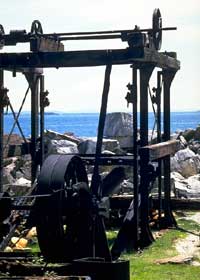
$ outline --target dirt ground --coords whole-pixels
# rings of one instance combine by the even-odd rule
[[[189,233],[187,237],[184,239],[178,241],[175,246],[177,251],[181,257],[190,260],[188,259],[192,260],[190,262],[191,264],[196,266],[200,266],[200,232],[196,234],[191,234]],[[188,217],[188,219],[191,219],[200,224],[200,212]]]

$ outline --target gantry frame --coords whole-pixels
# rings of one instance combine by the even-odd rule
[[[108,84],[110,78],[111,66],[126,64],[131,66],[132,76],[132,82],[131,93],[133,97],[132,103],[133,109],[133,158],[129,163],[133,167],[134,197],[134,202],[130,207],[134,214],[126,219],[119,233],[113,253],[114,256],[124,249],[128,247],[128,243],[123,240],[128,238],[134,243],[133,247],[143,247],[149,245],[153,240],[148,221],[148,199],[152,173],[149,169],[152,161],[158,161],[159,168],[161,169],[161,160],[164,168],[164,201],[165,227],[176,225],[171,211],[170,198],[170,154],[176,151],[177,147],[177,142],[170,142],[170,90],[172,82],[177,72],[180,68],[180,63],[176,57],[176,53],[172,52],[159,52],[154,48],[141,45],[136,47],[129,45],[129,47],[122,49],[94,50],[66,51],[53,52],[39,51],[20,53],[0,53],[0,164],[0,186],[2,191],[3,153],[3,138],[4,100],[5,96],[4,79],[4,71],[23,72],[30,86],[31,92],[31,143],[30,147],[32,160],[32,183],[36,180],[38,166],[41,165],[44,157],[44,141],[43,137],[44,131],[44,78],[41,69],[46,68],[81,67],[85,67],[106,66],[105,83],[105,87],[103,93],[100,118],[99,125],[99,135],[97,145],[97,152],[95,156],[96,174],[93,174],[92,188],[97,192],[98,166],[102,158],[100,151],[103,136],[102,131],[104,126],[109,88]],[[149,130],[148,121],[148,91],[150,79],[155,68],[161,68],[157,75],[157,85],[158,131],[157,146],[149,147],[148,134]],[[163,107],[163,135],[161,138],[161,107]],[[163,106],[161,106],[161,86],[160,77],[162,77],[163,85]],[[140,112],[140,124],[137,119],[138,107]],[[38,138],[40,137],[40,149],[38,154]],[[137,135],[138,131],[138,127],[140,127],[140,141]],[[157,156],[152,157],[152,150],[156,152]],[[159,191],[160,197],[162,201],[161,186]],[[40,121],[37,113],[40,112]],[[137,103],[140,96],[140,104]],[[163,141],[165,144],[163,149]],[[138,179],[139,174],[141,179]]]

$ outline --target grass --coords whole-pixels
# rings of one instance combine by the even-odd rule
[[[173,229],[167,230],[163,236],[155,241],[151,246],[144,250],[140,253],[124,254],[123,258],[130,260],[130,280],[169,280],[173,279],[174,280],[178,279],[185,280],[195,280],[200,279],[200,267],[192,266],[188,264],[155,264],[155,261],[159,259],[170,257],[177,255],[174,245],[175,241],[180,238],[184,238],[188,235],[185,231],[200,231],[200,225],[191,220],[180,219],[178,223],[179,226],[186,230],[177,230]]]
[[[184,239],[187,235],[188,232],[194,232],[200,234],[200,224],[198,224],[192,220],[190,220],[190,213],[186,213],[187,218],[182,216],[176,216],[178,223],[179,229],[171,229],[165,230],[163,235],[152,244],[152,245],[140,252],[135,252],[124,254],[122,255],[122,259],[129,259],[130,263],[130,280],[174,280],[178,279],[185,280],[200,280],[200,267],[192,266],[188,264],[156,264],[155,261],[163,258],[172,257],[178,255],[174,246],[175,242],[179,239]],[[111,231],[107,231],[107,235],[109,244],[111,247],[117,235],[117,231],[113,230]],[[39,249],[38,244],[35,238],[30,246],[32,248],[32,252],[38,253]]]

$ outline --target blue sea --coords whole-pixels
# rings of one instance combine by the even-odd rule
[[[99,113],[46,113],[45,116],[45,129],[53,130],[60,133],[69,132],[73,132],[77,136],[84,137],[93,137],[97,135],[97,130],[99,117]],[[194,112],[171,112],[171,133],[178,131],[182,131],[191,128],[196,128],[200,123],[200,111]],[[22,112],[19,119],[23,132],[26,137],[29,137],[31,132],[30,113],[26,112]],[[13,115],[10,113],[4,115],[4,133],[9,133],[12,127],[14,121],[13,119]],[[150,111],[149,116],[149,130],[153,129],[154,121],[154,115]],[[12,133],[20,134],[17,125]],[[139,113],[138,116],[139,119]]]

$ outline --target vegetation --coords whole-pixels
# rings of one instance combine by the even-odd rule
[[[133,280],[169,280],[173,279],[174,280],[178,279],[185,280],[195,280],[200,279],[200,267],[196,267],[189,264],[156,264],[156,260],[169,257],[172,257],[178,254],[177,253],[174,245],[176,240],[187,236],[186,231],[191,231],[200,232],[200,225],[191,220],[187,220],[182,218],[178,222],[179,227],[183,228],[185,230],[178,229],[174,229],[166,230],[164,234],[158,239],[149,247],[141,252],[137,253],[125,254],[124,253],[123,258],[128,258],[130,261],[130,279]]]
[[[178,223],[178,229],[167,229],[160,232],[159,235],[160,235],[152,245],[145,249],[138,252],[124,253],[121,258],[124,259],[128,259],[130,262],[130,280],[174,280],[178,279],[185,280],[200,280],[200,266],[193,266],[190,264],[182,264],[184,263],[177,264],[167,263],[163,264],[159,264],[159,260],[167,258],[171,258],[178,255],[178,254],[175,248],[175,244],[177,240],[184,239],[189,233],[200,234],[200,225],[190,219],[190,215],[195,213],[187,213],[185,218],[184,215],[176,216]],[[109,244],[111,247],[117,235],[117,230],[109,230],[107,234]],[[29,245],[31,248],[32,253],[39,253],[39,249],[36,236],[34,237]],[[38,259],[35,259],[34,263],[44,263],[43,259],[38,257]],[[195,260],[200,262],[200,257]],[[54,273],[52,270],[48,273]],[[200,245],[200,238],[199,240],[199,247]],[[157,232],[153,232],[156,234]]]

